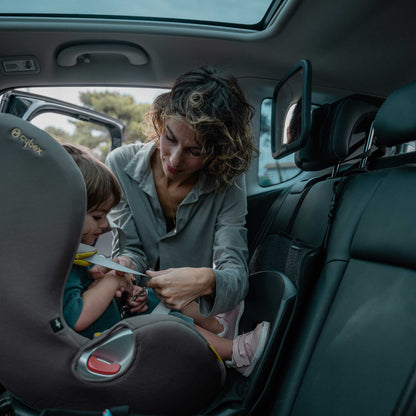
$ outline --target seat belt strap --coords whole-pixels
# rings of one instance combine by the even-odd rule
[[[151,278],[143,273],[139,272],[127,267],[121,265],[102,256],[98,254],[95,247],[80,243],[77,253],[74,260],[74,264],[86,267],[95,264],[111,269],[145,277],[149,279]]]

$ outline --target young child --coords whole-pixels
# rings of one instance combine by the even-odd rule
[[[158,302],[156,298],[150,301],[151,309],[147,304],[147,290],[133,301],[131,297],[142,292],[142,288],[134,285],[133,275],[106,269],[100,266],[86,267],[74,265],[68,278],[64,293],[64,317],[69,326],[84,336],[93,337],[95,333],[104,331],[121,320],[121,315],[114,298],[124,291],[128,291],[128,299],[132,312],[142,313],[155,308]],[[193,302],[180,313],[176,311],[172,312],[194,326],[214,348],[229,367],[234,368],[245,376],[250,375],[264,350],[269,330],[269,322],[259,323],[253,331],[235,337],[235,329],[243,310],[243,304],[239,304],[232,312],[215,317],[204,317],[199,314],[197,305]],[[117,205],[121,198],[121,189],[114,175],[106,166],[93,156],[87,148],[65,144],[64,147],[77,164],[84,178],[87,192],[87,210],[81,242],[91,246],[103,231],[108,229],[107,215],[113,207]],[[127,267],[133,267],[130,259],[118,256],[114,261]]]
[[[117,294],[126,290],[130,294],[138,293],[142,288],[134,285],[134,277],[130,274],[125,274],[111,270],[105,273],[95,271],[88,267],[73,265],[65,287],[63,312],[66,323],[76,331],[87,337],[93,337],[95,333],[103,331],[121,320],[119,309],[114,299]],[[87,192],[87,209],[81,243],[92,245],[103,231],[108,229],[107,214],[119,201],[121,197],[121,189],[116,179],[109,169],[92,155],[88,148],[64,144],[63,146],[71,156],[77,164],[84,178]],[[147,309],[145,295],[137,299],[136,307],[139,312]],[[131,264],[126,264],[121,257],[113,261],[128,266]]]

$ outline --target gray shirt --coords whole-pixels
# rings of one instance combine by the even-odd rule
[[[216,277],[216,288],[215,295],[198,298],[201,314],[212,315],[230,310],[244,298],[248,290],[247,243],[247,232],[245,226],[247,206],[244,176],[238,177],[237,186],[228,186],[224,192],[218,192],[213,178],[201,171],[198,181],[177,209],[175,229],[167,232],[166,222],[157,195],[150,164],[150,158],[155,148],[155,143],[125,145],[108,154],[106,163],[119,180],[123,194],[122,201],[111,211],[110,218],[125,234],[125,242],[121,244],[120,239],[115,239],[113,246],[113,255],[125,255],[132,259],[138,271],[143,272],[150,268],[154,268],[159,257],[161,271],[168,268],[185,267],[213,267]]]

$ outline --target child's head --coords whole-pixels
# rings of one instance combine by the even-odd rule
[[[87,194],[87,211],[81,243],[92,245],[100,234],[108,228],[107,215],[111,209],[119,203],[121,199],[121,188],[115,176],[104,164],[94,157],[90,150],[83,146],[78,146],[70,144],[63,144],[63,146],[73,159],[79,168],[85,181]]]

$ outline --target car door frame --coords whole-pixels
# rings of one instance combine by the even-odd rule
[[[106,128],[109,132],[111,140],[110,151],[121,146],[126,124],[123,121],[93,110],[56,99],[32,93],[15,90],[11,90],[3,94],[0,104],[0,112],[11,114],[30,122],[38,115],[49,112],[58,114],[76,119],[82,121],[93,123]]]

